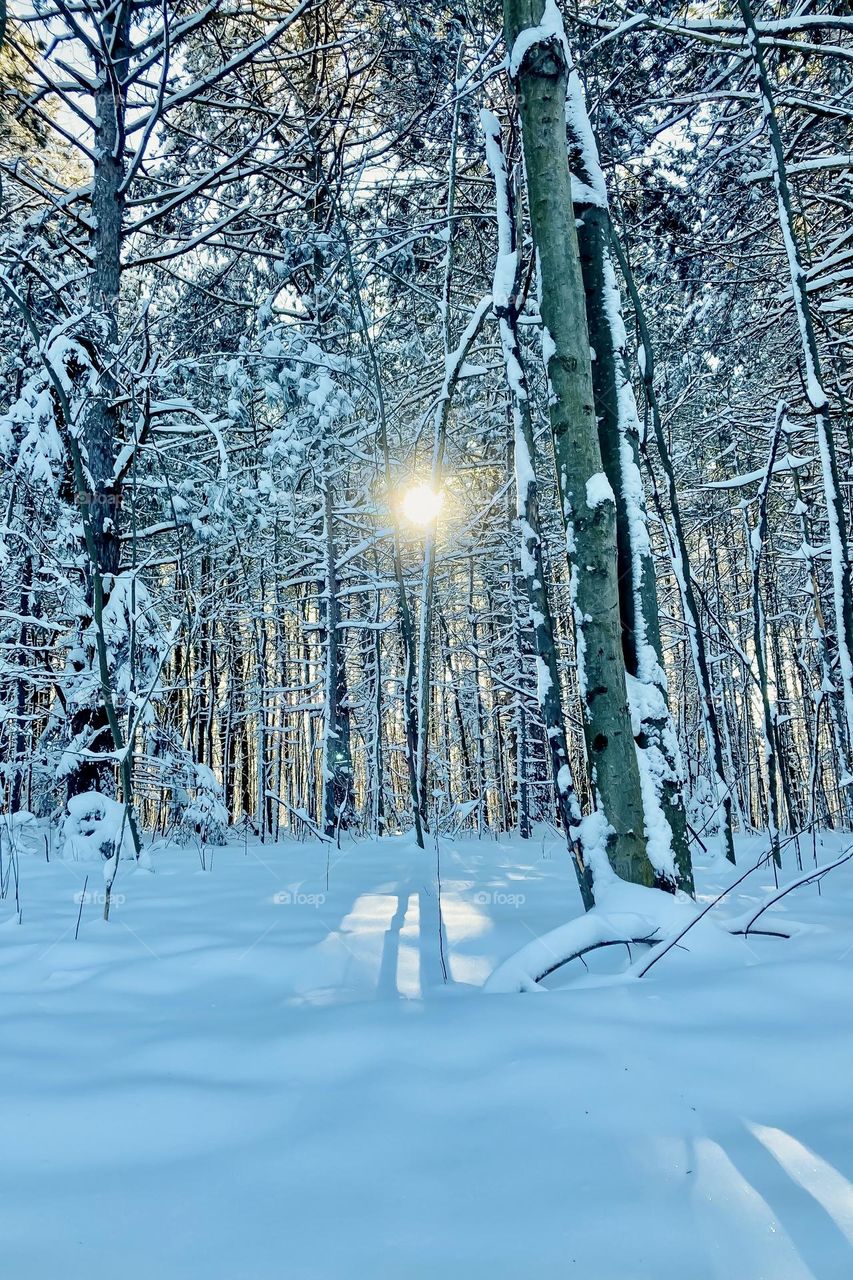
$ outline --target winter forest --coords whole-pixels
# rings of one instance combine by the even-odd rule
[[[840,1280],[853,1274],[853,291],[853,10],[844,0],[696,3],[554,0],[0,0],[0,1151],[0,1238],[9,1280],[195,1280],[480,1280]]]

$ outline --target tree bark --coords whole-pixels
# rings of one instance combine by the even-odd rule
[[[606,188],[577,72],[572,72],[569,84],[570,103],[567,118],[572,169],[580,174],[574,205],[591,349],[594,354],[592,374],[599,437],[604,468],[615,497],[618,579],[623,654],[633,696],[638,761],[644,783],[649,855],[661,886],[693,892],[692,866],[687,836],[682,759],[669,709],[655,585],[655,575],[639,461],[639,419],[627,365],[626,340],[619,289],[611,255],[610,218]],[[650,820],[649,809],[656,809],[656,819]]]
[[[615,502],[604,475],[595,414],[589,341],[565,140],[565,103],[569,61],[561,22],[553,26],[557,10],[552,0],[504,0],[504,24],[521,119],[532,232],[539,260],[542,320],[547,332],[546,365],[551,386],[550,413],[559,489],[565,519],[587,756],[598,803],[608,824],[607,853],[614,870],[625,879],[648,886],[655,884],[654,870],[647,855],[640,778],[628,706],[621,643],[617,571]]]
[[[569,763],[568,744],[563,708],[555,629],[543,554],[533,426],[527,383],[518,337],[518,289],[521,261],[517,249],[516,212],[501,145],[499,123],[490,113],[482,112],[481,121],[486,136],[487,159],[495,181],[498,228],[498,253],[493,294],[513,415],[513,458],[520,564],[526,591],[537,656],[537,694],[550,752],[556,806],[573,859],[582,900],[587,911],[594,905],[590,870],[584,865],[582,845],[578,835],[581,812]],[[508,292],[502,275],[511,264],[514,274]]]
[[[118,308],[121,278],[121,239],[124,216],[123,192],[127,69],[130,50],[130,4],[122,0],[104,15],[101,46],[105,54],[96,59],[94,152],[89,290],[90,315],[86,334],[81,336],[97,373],[97,387],[89,396],[82,415],[81,432],[90,484],[81,487],[78,496],[90,534],[92,549],[86,576],[86,599],[96,630],[120,566],[120,528],[121,484],[113,473],[121,423],[114,364],[119,332]],[[106,704],[103,700],[81,704],[71,717],[71,736],[82,741],[85,736],[89,755],[81,756],[65,777],[69,797],[92,790],[110,793],[114,790],[114,764],[109,758],[93,758],[94,753],[108,754],[116,747]],[[101,657],[85,645],[85,663],[98,668]]]
[[[626,253],[611,227],[611,241],[632,302],[643,355],[641,369],[645,394],[656,445],[666,480],[670,520],[662,519],[681,600],[682,610],[697,686],[707,747],[711,757],[712,779],[717,804],[721,817],[721,832],[726,857],[732,864],[736,862],[733,837],[731,788],[726,782],[721,731],[714,701],[705,636],[700,625],[700,614],[693,587],[687,544],[673,467],[663,429],[655,382],[654,349],[639,292]]]

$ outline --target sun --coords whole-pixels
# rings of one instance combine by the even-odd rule
[[[443,503],[443,494],[435,491],[427,484],[420,484],[410,488],[404,493],[401,503],[401,510],[406,519],[417,526],[426,526],[433,522],[439,514]]]

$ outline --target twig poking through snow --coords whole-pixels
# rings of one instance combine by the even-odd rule
[[[853,844],[847,846],[842,855],[834,861],[812,869],[778,891],[753,913],[740,932],[747,936],[760,916],[789,893],[798,888],[815,881],[819,882],[827,874],[836,868],[853,859]]]
[[[723,890],[678,934],[666,943],[634,971],[634,977],[644,977],[654,965],[675,946],[680,942],[687,932],[755,871],[774,858],[774,846],[772,842],[756,863]],[[814,878],[816,873],[812,871],[809,877],[802,878],[769,900],[754,917],[755,919],[775,901],[800,883],[805,883],[808,878]],[[746,933],[747,929],[740,928],[740,920],[726,922],[725,929],[731,933]],[[795,832],[775,848],[779,851],[797,839],[802,832]],[[837,863],[828,866],[823,870],[830,870]],[[853,856],[853,846],[851,846],[851,856]]]
[[[80,896],[79,908],[75,931],[75,941],[78,939],[83,907],[86,897],[86,893],[88,882],[88,873],[84,880],[83,890]]]

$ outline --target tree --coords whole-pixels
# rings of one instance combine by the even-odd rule
[[[539,262],[542,319],[546,336],[546,366],[552,389],[550,415],[572,578],[572,598],[588,760],[597,800],[606,825],[608,857],[619,876],[641,884],[652,885],[656,877],[646,849],[640,778],[626,694],[618,595],[615,498],[603,468],[595,414],[589,342],[565,140],[565,110],[570,57],[560,14],[553,0],[506,0],[504,11],[505,32],[521,121],[531,225]],[[595,859],[596,846],[589,842],[586,858]]]

